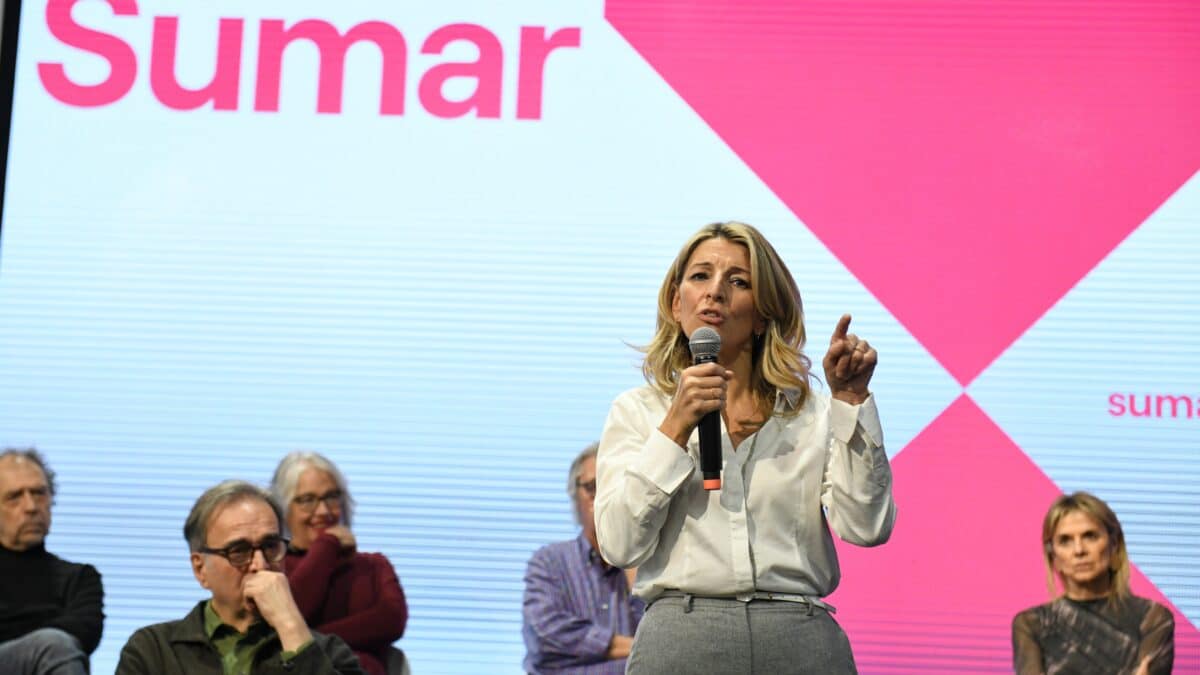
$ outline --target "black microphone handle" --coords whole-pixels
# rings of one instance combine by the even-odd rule
[[[701,471],[705,490],[719,489],[721,484],[721,464],[722,458],[721,435],[719,411],[712,411],[703,416],[699,424],[699,439],[701,463]]]
[[[721,441],[720,410],[706,413],[701,419],[698,426],[702,477],[704,488],[708,490],[720,489],[721,483],[721,474],[722,452]],[[694,364],[716,362],[716,354],[694,357]]]

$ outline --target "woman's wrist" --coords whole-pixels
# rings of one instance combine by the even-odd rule
[[[680,429],[668,419],[663,421],[657,429],[674,442],[678,446],[686,451],[687,443],[690,437],[691,429]]]
[[[842,390],[832,393],[832,397],[850,405],[860,405],[865,402],[870,395],[869,391],[860,393],[847,390]]]

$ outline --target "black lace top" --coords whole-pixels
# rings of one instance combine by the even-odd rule
[[[1062,598],[1021,612],[1013,620],[1014,669],[1018,675],[1100,675],[1105,674],[1170,675],[1174,654],[1174,618],[1165,607],[1150,600],[1134,596],[1115,606],[1106,599],[1079,601]],[[1145,663],[1145,670],[1138,670]]]

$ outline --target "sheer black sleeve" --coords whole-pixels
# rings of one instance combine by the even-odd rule
[[[1041,646],[1037,639],[1037,632],[1038,620],[1035,608],[1018,613],[1012,623],[1013,663],[1014,672],[1018,675],[1044,675],[1043,657]]]
[[[1143,618],[1140,627],[1141,640],[1138,649],[1137,661],[1139,665],[1148,659],[1148,675],[1168,675],[1172,672],[1174,656],[1174,617],[1162,604],[1154,603]]]

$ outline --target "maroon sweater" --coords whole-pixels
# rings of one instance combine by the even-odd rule
[[[392,565],[383,555],[375,553],[343,553],[338,538],[330,534],[323,534],[313,541],[308,551],[289,551],[285,561],[285,569],[296,603],[311,629],[341,637],[357,654],[364,669],[373,675],[384,675],[387,649],[404,633],[408,615],[406,599]]]

